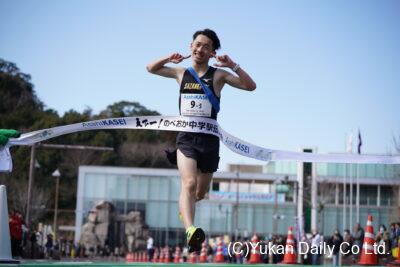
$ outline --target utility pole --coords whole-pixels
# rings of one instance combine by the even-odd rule
[[[55,201],[54,218],[53,222],[54,240],[56,240],[57,234],[57,223],[58,207],[58,203],[59,187],[59,183],[61,174],[60,173],[58,169],[56,169],[52,174],[52,176],[56,178],[56,184]]]
[[[273,218],[273,229],[272,231],[274,235],[277,234],[277,225],[279,217],[278,212],[278,205],[277,201],[278,193],[278,184],[281,184],[281,182],[278,178],[278,180],[275,180],[273,184],[274,184],[274,201]]]
[[[31,154],[29,172],[28,189],[27,202],[26,213],[25,218],[26,216],[26,223],[29,230],[30,224],[30,209],[31,203],[32,189],[34,177],[35,159],[36,148],[36,144],[33,144],[31,147]]]
[[[239,175],[240,167],[238,164],[236,167],[236,196],[235,213],[235,238],[237,241],[239,234],[239,183],[240,179]]]

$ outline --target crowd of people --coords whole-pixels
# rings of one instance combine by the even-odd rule
[[[340,260],[342,265],[354,265],[359,261],[365,234],[364,229],[357,223],[352,231],[346,229],[342,234],[336,229],[331,236],[322,236],[319,232],[315,230],[310,234],[304,234],[300,239],[301,243],[295,240],[295,246],[299,253],[301,249],[301,263],[304,265],[321,265],[331,261],[333,266],[339,266]],[[383,253],[379,253],[378,256],[381,265],[391,261],[397,256],[398,250],[398,243],[400,235],[400,223],[394,223],[390,225],[390,229],[387,229],[385,225],[380,225],[375,236],[375,243],[383,248]],[[240,245],[240,247],[229,246],[226,242],[222,242],[222,253],[225,262],[241,264],[250,262],[251,254],[247,250],[252,248],[249,244],[251,240],[241,238],[237,240],[232,239],[231,244],[235,243]],[[271,235],[273,236],[261,238],[259,245],[266,249],[260,250],[261,263],[272,264],[282,263],[284,257],[284,253],[275,253],[267,249],[272,247],[286,246],[287,237],[282,235]],[[213,262],[217,252],[219,242],[216,241],[211,244],[207,242],[207,262]],[[156,251],[168,250],[169,260],[173,261],[176,249],[167,246],[163,248],[157,247]],[[189,261],[189,254],[187,249],[183,248],[181,258],[185,261]],[[332,254],[322,251],[323,243],[332,248]],[[153,253],[149,255],[148,260],[153,261],[154,249],[155,248],[151,247]],[[313,248],[319,248],[317,253],[313,252]],[[216,240],[222,240],[222,237],[217,237]],[[241,254],[236,252],[241,250]],[[358,249],[353,248],[355,245]]]
[[[11,245],[11,250],[13,258],[20,258],[41,259],[45,258],[50,259],[59,259],[62,257],[75,257],[78,246],[72,241],[74,240],[60,237],[55,241],[53,231],[48,230],[46,226],[41,225],[34,230],[29,231],[20,212],[13,210],[9,215],[9,222]]]
[[[50,231],[45,231],[45,226],[33,231],[29,231],[25,224],[21,213],[17,211],[12,211],[9,216],[9,220],[12,254],[14,258],[49,259],[54,259],[82,257],[110,256],[115,258],[124,257],[125,253],[123,249],[117,249],[105,251],[100,249],[95,253],[86,250],[78,243],[74,243],[72,239],[68,239],[61,236],[54,240],[54,233]],[[338,266],[341,259],[342,264],[349,265],[357,263],[360,254],[352,253],[351,248],[355,246],[362,248],[365,234],[364,230],[360,224],[356,224],[352,232],[348,228],[342,233],[336,229],[331,236],[322,236],[319,232],[314,230],[311,234],[305,234],[295,241],[295,247],[303,252],[307,251],[301,246],[308,246],[309,248],[318,247],[323,243],[333,247],[332,258],[323,253],[302,253],[301,258],[302,264],[307,265],[318,265],[323,264],[326,259],[331,260],[334,266]],[[378,255],[381,264],[391,260],[398,255],[398,244],[400,236],[400,223],[392,223],[388,230],[385,225],[380,225],[377,230],[375,236],[375,243],[384,247],[384,253]],[[240,238],[236,240],[233,238],[229,240],[243,245],[239,248],[236,247],[236,251],[243,251],[238,256],[233,250],[233,246],[229,246],[226,242],[208,242],[206,248],[207,258],[211,263],[217,252],[218,244],[222,245],[222,254],[226,262],[243,264],[249,261],[251,254],[245,251],[252,246],[246,246],[251,240],[244,238]],[[175,246],[155,247],[153,238],[149,237],[147,244],[148,256],[148,260],[152,260],[154,256],[154,251],[169,250],[168,254],[172,261],[176,250]],[[285,246],[286,240],[286,236],[280,235],[272,235],[260,239],[260,245],[266,247],[282,245]],[[261,261],[264,263],[278,263],[282,261],[284,255],[281,253],[270,253],[265,250],[261,254]],[[187,261],[190,254],[187,247],[180,247],[181,254],[183,260]],[[222,237],[213,239],[222,241]],[[227,251],[230,247],[231,251]]]

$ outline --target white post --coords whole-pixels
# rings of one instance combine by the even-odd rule
[[[352,168],[352,164],[350,164],[350,175],[349,173],[350,181],[350,202],[349,204],[350,212],[349,224],[350,228],[349,228],[350,230],[353,225],[353,181]]]
[[[378,185],[377,188],[377,206],[380,207],[381,205],[381,185]]]
[[[339,204],[339,185],[337,182],[335,185],[335,205],[338,206]]]
[[[317,196],[318,186],[316,174],[316,164],[314,163],[312,163],[311,178],[312,178],[311,191],[311,229],[318,229],[317,222],[317,202],[318,204]],[[312,153],[316,153],[316,148],[314,148]],[[322,225],[321,228],[323,228]]]
[[[304,178],[303,177],[303,162],[297,162],[297,176],[298,188],[297,215],[299,225],[300,237],[303,235],[304,231],[304,225],[302,224],[303,220],[303,182]]]
[[[357,164],[356,181],[356,220],[358,224],[360,221],[360,192],[359,175],[359,164]]]
[[[346,228],[347,230],[346,225],[346,197],[347,193],[346,190],[347,192],[346,188],[347,190],[346,181],[346,173],[343,178],[343,230],[342,228],[343,232]],[[346,164],[345,167],[346,169]]]

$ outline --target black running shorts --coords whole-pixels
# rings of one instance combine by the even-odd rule
[[[219,138],[213,135],[201,133],[179,132],[176,139],[177,150],[178,149],[187,157],[195,159],[197,162],[197,168],[203,173],[212,173],[217,171],[219,162]],[[176,150],[172,152],[167,152],[167,158],[172,164],[176,164]]]

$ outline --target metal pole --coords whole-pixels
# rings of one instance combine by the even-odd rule
[[[235,240],[239,239],[238,238],[239,232],[239,168],[240,168],[237,164],[236,179],[236,195],[235,220]]]
[[[60,178],[58,175],[56,178],[56,185],[55,202],[54,219],[53,223],[54,231],[54,241],[56,241],[57,231],[57,220],[58,208],[58,204],[59,186],[59,182]]]
[[[63,149],[71,149],[84,150],[88,150],[107,151],[112,151],[115,150],[111,147],[98,147],[94,146],[76,145],[71,145],[53,144],[39,144],[38,147],[43,148]]]
[[[354,225],[353,220],[353,183],[352,168],[352,164],[350,164],[350,173],[349,178],[350,176],[350,201],[349,205],[350,209],[350,217],[349,222],[350,230],[353,225]]]
[[[316,174],[316,168],[315,164],[312,164],[312,172],[311,177],[312,181],[311,188],[311,229],[318,229],[320,232],[322,230],[322,226],[319,227],[319,229],[318,228],[318,215],[317,211],[318,207],[318,196],[317,194],[318,190],[318,186]]]
[[[346,197],[347,193],[346,178],[346,173],[343,178],[343,232],[346,228]],[[345,165],[345,170],[346,168],[346,163]]]
[[[276,234],[277,232],[277,209],[278,211],[277,206],[277,183],[274,183],[274,190],[275,188],[274,197],[274,203],[273,220],[273,234]]]
[[[30,212],[31,206],[32,190],[34,178],[35,162],[36,145],[34,143],[31,147],[31,154],[29,170],[28,190],[27,199],[26,216],[26,221],[27,227],[29,230],[30,226],[31,216]]]
[[[356,183],[356,214],[356,218],[358,224],[360,221],[360,192],[359,175],[359,164],[357,164],[357,168]]]
[[[303,196],[304,190],[303,186],[304,182],[303,165],[303,162],[297,162],[297,178],[298,186],[297,205],[297,215],[299,227],[300,234],[300,238],[303,234],[304,232],[304,228],[303,203]]]

